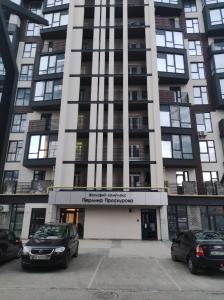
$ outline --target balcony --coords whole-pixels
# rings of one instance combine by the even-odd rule
[[[155,13],[162,16],[178,16],[181,14],[182,8],[182,0],[155,0],[154,4],[155,6]]]
[[[53,131],[57,132],[59,128],[59,119],[54,119],[46,120],[48,119],[45,119],[41,120],[34,120],[29,122],[28,132],[33,133],[42,133],[44,132]]]
[[[161,104],[174,103],[185,104],[189,104],[189,97],[187,92],[178,91],[164,90],[159,90],[159,96],[160,102]]]
[[[207,0],[204,2],[203,13],[205,28],[205,32],[206,32],[208,36],[221,36],[223,35],[224,25],[224,20],[222,14],[222,13],[224,6],[224,2],[222,2],[215,0],[213,1]]]
[[[219,182],[204,182],[201,192],[198,191],[197,186],[197,182],[195,181],[186,181],[182,182],[182,185],[177,185],[177,183],[175,183],[165,182],[165,185],[168,191],[168,194],[170,194],[177,195],[175,194],[182,195],[224,195],[224,184],[223,184]]]
[[[43,194],[48,193],[48,188],[51,186],[53,186],[53,181],[49,180],[34,180],[30,182],[5,181],[3,185],[3,193],[6,194]]]

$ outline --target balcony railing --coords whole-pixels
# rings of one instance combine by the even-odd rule
[[[33,120],[29,122],[29,126],[28,131],[31,132],[36,132],[53,131],[57,131],[59,128],[59,119],[54,119],[48,120],[44,119],[42,120]]]
[[[165,185],[167,188],[169,194],[175,194],[194,195],[200,195],[198,194],[207,195],[224,195],[224,184],[223,184],[219,182],[204,182],[203,188],[202,191],[199,192],[197,188],[197,182],[195,181],[186,181],[182,182],[182,185],[180,185],[176,184],[178,183],[174,183],[166,182]]]
[[[9,181],[5,181],[3,185],[3,193],[6,194],[27,194],[31,193],[32,194],[47,193],[50,186],[53,186],[53,181],[49,180],[34,180],[30,182],[25,182]]]
[[[178,92],[167,90],[159,90],[159,94],[160,102],[168,102],[185,103],[189,103],[189,99],[188,94],[187,92]]]

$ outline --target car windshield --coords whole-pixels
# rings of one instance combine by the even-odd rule
[[[67,234],[67,226],[53,225],[44,225],[46,226],[41,226],[36,232],[33,237],[37,239],[60,239],[64,238]]]
[[[195,234],[196,240],[201,241],[206,241],[210,240],[215,241],[213,240],[219,241],[223,241],[224,239],[224,235],[218,232],[198,232]]]

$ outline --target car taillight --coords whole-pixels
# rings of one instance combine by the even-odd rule
[[[204,256],[204,252],[203,248],[199,245],[197,245],[196,248],[196,257],[203,257]]]

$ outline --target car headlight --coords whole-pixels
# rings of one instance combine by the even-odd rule
[[[55,253],[63,253],[65,251],[65,247],[57,247],[59,248],[55,248]]]
[[[23,248],[23,253],[24,255],[28,255],[31,249],[31,247],[25,246]]]

